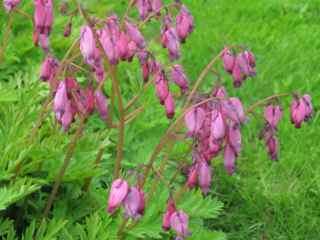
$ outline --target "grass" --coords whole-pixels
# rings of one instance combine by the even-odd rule
[[[279,136],[281,144],[280,162],[272,162],[268,159],[263,144],[256,139],[264,122],[252,115],[249,122],[244,128],[244,149],[238,161],[238,170],[236,176],[230,177],[224,173],[221,161],[215,163],[215,174],[212,195],[223,201],[225,205],[223,214],[217,220],[206,222],[210,228],[224,231],[230,240],[246,240],[250,239],[265,240],[289,240],[320,239],[320,207],[319,203],[320,193],[320,151],[318,144],[320,140],[319,99],[320,71],[318,65],[318,50],[320,46],[320,6],[317,0],[302,1],[296,0],[196,0],[184,0],[195,17],[196,29],[184,47],[182,61],[190,78],[194,80],[212,56],[220,51],[225,44],[241,44],[249,47],[257,56],[258,74],[256,78],[250,79],[239,89],[233,89],[230,77],[223,74],[230,95],[238,95],[247,106],[260,99],[275,93],[298,91],[302,93],[307,92],[312,95],[316,112],[312,121],[296,131],[289,121],[289,99],[284,99],[285,116],[279,127]],[[142,164],[168,123],[163,119],[150,118],[150,115],[163,115],[162,109],[157,104],[151,91],[141,100],[154,107],[142,114],[141,119],[127,129],[125,161],[127,167],[132,166],[132,155]],[[0,80],[0,88],[6,89],[5,81],[14,81],[7,76],[13,76],[12,68],[26,72],[35,72],[34,66],[41,59],[41,55],[27,42],[29,29],[22,29],[23,23],[19,22],[14,37],[21,33],[25,39],[13,38],[9,46],[8,61],[1,67]],[[131,92],[137,90],[136,80],[138,73],[129,74],[124,63],[121,72],[123,78],[128,84],[125,94],[129,99]],[[58,49],[57,55],[62,54],[68,40],[64,40],[62,45],[59,40],[53,43]],[[209,76],[203,88],[208,89],[213,85],[214,77]],[[11,111],[5,126],[18,117]],[[48,158],[52,161],[59,155],[59,151],[52,151]],[[35,155],[42,157],[51,152],[47,149],[43,149]],[[54,139],[48,141],[53,142],[57,140],[63,142],[64,137],[54,135]],[[93,119],[90,131],[100,126]],[[29,119],[34,117],[35,109],[31,107],[33,114],[25,116]],[[25,110],[21,104],[13,109],[18,113],[20,108]],[[9,133],[8,141],[14,141]],[[23,123],[16,121],[18,128]],[[0,19],[6,19],[0,12]],[[88,152],[94,150],[88,145]],[[80,172],[75,165],[75,173]],[[51,169],[50,161],[46,167]],[[59,18],[58,26],[62,25]],[[39,102],[38,96],[34,101]],[[28,101],[28,106],[33,104]]]

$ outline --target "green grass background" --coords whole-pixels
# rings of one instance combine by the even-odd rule
[[[225,174],[220,160],[215,163],[215,173],[212,194],[225,203],[224,211],[218,219],[207,222],[209,228],[221,230],[227,233],[228,239],[237,240],[257,239],[262,240],[289,240],[320,239],[320,133],[319,107],[320,91],[320,0],[184,0],[195,18],[196,29],[183,48],[182,62],[190,78],[193,82],[207,62],[227,44],[248,46],[257,56],[257,77],[250,79],[239,89],[233,89],[230,77],[224,74],[223,79],[228,89],[229,94],[239,96],[247,106],[262,98],[277,93],[297,91],[312,94],[315,112],[313,120],[296,131],[289,121],[289,98],[282,101],[285,115],[279,127],[279,135],[281,146],[279,162],[271,162],[266,155],[264,145],[256,138],[263,125],[260,110],[255,116],[251,116],[249,123],[243,128],[244,148],[238,162],[238,170],[235,176],[230,177]],[[47,92],[37,80],[37,73],[42,56],[40,50],[33,48],[31,41],[31,25],[17,17],[14,21],[14,28],[6,54],[6,61],[0,67],[0,102],[2,110],[1,119],[3,157],[10,159],[8,145],[16,149],[17,154],[22,151],[18,148],[19,138],[27,132],[36,116],[38,107]],[[135,163],[144,160],[168,124],[161,109],[154,98],[152,91],[148,91],[145,97],[141,100],[149,110],[145,111],[139,120],[127,129],[125,159],[128,167]],[[122,88],[128,101],[134,91],[139,89],[139,72],[133,71],[135,67],[123,63],[120,67],[123,79]],[[123,2],[107,4],[104,0],[98,8],[93,0],[90,6],[102,16],[107,11],[123,11]],[[62,133],[48,139],[48,143],[56,145],[57,149],[47,149],[51,154],[52,160],[63,153],[58,150],[59,143],[64,142],[66,137]],[[54,39],[51,43],[57,56],[62,56],[70,40],[65,40],[62,36]],[[53,34],[61,35],[65,18],[58,17]],[[82,141],[88,141],[88,148],[81,151],[90,153],[95,149],[89,144],[93,141],[98,144],[98,137],[89,137]],[[7,17],[1,9],[0,16],[1,40]],[[58,128],[48,124],[41,134],[50,135]],[[215,78],[209,75],[202,89],[209,89],[213,84]],[[101,129],[101,122],[95,118],[90,124],[91,129]],[[34,152],[35,157],[44,157],[43,149]],[[76,21],[73,36],[78,35],[77,28],[81,23]],[[31,10],[31,4],[25,3],[25,10]],[[153,43],[154,51],[161,51]],[[115,149],[111,145],[110,149],[111,155]],[[84,161],[92,156],[82,157]],[[154,30],[145,29],[146,32]],[[48,168],[53,167],[48,163]]]

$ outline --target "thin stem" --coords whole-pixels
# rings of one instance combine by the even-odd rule
[[[86,118],[81,118],[80,123],[77,130],[68,146],[64,161],[62,166],[61,167],[59,172],[55,179],[55,183],[52,190],[47,202],[46,207],[43,214],[43,218],[46,218],[51,208],[56,195],[58,191],[60,185],[63,179],[63,177],[70,163],[76,147],[76,145],[80,138],[83,132],[85,125]]]
[[[114,175],[114,179],[118,178],[120,175],[121,166],[121,162],[123,157],[123,150],[125,130],[125,114],[123,106],[122,97],[120,88],[119,83],[116,76],[117,74],[116,70],[116,66],[111,66],[110,73],[111,71],[111,76],[113,87],[114,85],[114,90],[117,97],[118,102],[119,118],[119,124],[118,128],[119,132],[119,136],[117,146],[117,155],[115,164]]]
[[[280,94],[276,94],[268,97],[261,100],[260,100],[249,107],[246,111],[247,114],[251,113],[258,107],[273,100],[274,99],[276,99],[282,97],[290,96],[292,94],[288,93],[282,93]]]
[[[152,81],[149,81],[148,83],[144,85],[143,90],[135,96],[129,101],[125,107],[125,111],[128,111],[136,102],[143,94],[148,88],[151,85]]]

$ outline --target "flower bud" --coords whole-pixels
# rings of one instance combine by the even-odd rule
[[[3,2],[5,10],[8,12],[10,12],[14,9],[20,4],[21,0],[4,0]]]
[[[64,112],[65,114],[66,109],[66,105],[69,100],[67,94],[67,89],[65,81],[61,81],[59,84],[56,92],[54,98],[53,106],[56,117],[59,122],[61,122]]]
[[[47,1],[39,0],[34,0],[35,7],[34,16],[34,21],[36,29],[39,34],[43,34],[47,36],[50,34],[53,22],[53,5],[52,0],[45,0]]]
[[[163,70],[156,72],[155,78],[156,90],[156,92],[158,97],[161,104],[164,104],[166,99],[169,94],[169,89],[165,74]]]
[[[200,161],[202,162],[198,163],[198,179],[199,185],[203,193],[206,194],[210,191],[211,180],[212,176],[211,175],[211,169],[206,161]]]
[[[125,180],[119,179],[117,179],[113,181],[110,192],[108,202],[108,207],[107,211],[111,214],[113,214],[116,209],[120,206],[126,197],[129,191],[129,187],[127,182]]]
[[[266,143],[267,145],[269,155],[272,160],[277,160],[278,158],[278,143],[279,145],[277,138],[275,136],[271,136],[267,141]]]
[[[241,134],[240,129],[238,124],[230,124],[232,125],[228,127],[228,135],[227,139],[228,143],[233,149],[237,156],[240,153],[241,149]]]
[[[168,119],[172,119],[174,117],[175,113],[175,105],[174,100],[170,92],[169,93],[166,99],[165,98],[164,106],[165,104],[166,114]]]
[[[153,12],[154,12],[158,15],[160,15],[160,11],[163,5],[162,0],[151,0],[151,7]]]
[[[187,182],[187,186],[191,189],[195,187],[197,185],[198,181],[198,165],[196,164],[192,166],[191,166],[189,170]]]
[[[59,64],[58,60],[49,55],[48,55],[43,62],[41,66],[40,77],[41,80],[44,81],[49,81],[53,79],[55,75],[58,68]]]
[[[167,208],[165,214],[163,216],[162,226],[163,230],[167,231],[169,230],[171,226],[170,221],[170,219],[172,215],[176,210],[176,208],[174,200],[170,197],[167,202]]]
[[[198,107],[192,109],[185,114],[185,123],[188,129],[188,136],[193,136],[198,134],[204,122],[206,115],[205,111],[200,107]]]
[[[171,61],[177,60],[180,56],[180,45],[177,34],[175,29],[171,27],[170,27],[165,31],[164,31],[161,38],[162,44],[165,48],[167,48],[169,52],[169,56]]]
[[[119,41],[117,43],[117,47],[119,54],[119,58],[120,56],[121,60],[126,60],[129,54],[128,52],[129,52],[128,46],[129,42],[129,38],[126,33],[122,32],[120,34]]]
[[[304,120],[306,116],[306,112],[307,110],[303,100],[296,98],[295,98],[292,103],[291,106],[291,119],[292,123],[294,123],[296,128],[300,128],[302,123]]]
[[[305,121],[309,120],[312,116],[313,112],[313,108],[311,100],[312,100],[310,95],[306,94],[302,97],[302,101],[304,102],[305,108]]]
[[[123,204],[125,211],[125,215],[128,217],[135,219],[137,219],[141,217],[141,213],[143,213],[144,209],[144,195],[142,191],[141,191],[136,187],[131,187],[130,186],[129,191],[123,202]]]
[[[234,55],[232,53],[228,48],[225,48],[223,51],[222,55],[221,56],[221,60],[222,58],[224,68],[226,72],[233,73],[233,69],[235,64],[235,59],[236,59]],[[238,80],[238,77],[237,78]]]
[[[235,171],[235,167],[236,153],[233,148],[228,143],[225,147],[224,152],[224,166],[229,175],[233,175],[233,174]]]
[[[281,106],[276,106],[270,105],[265,108],[264,117],[267,122],[271,127],[276,128],[279,122],[282,117],[282,111],[280,107]]]
[[[108,117],[108,106],[107,99],[101,90],[96,90],[95,95],[95,104],[96,108],[100,115],[101,119],[106,120]]]
[[[225,135],[225,125],[221,112],[215,109],[212,112],[211,119],[211,123],[210,134],[212,135],[213,139],[217,140],[222,139]]]
[[[190,235],[190,233],[188,229],[189,219],[188,215],[182,211],[180,210],[181,211],[176,211],[171,215],[170,220],[170,224],[171,228],[175,231],[178,237],[183,239],[188,236]]]
[[[141,20],[145,20],[149,14],[152,10],[152,7],[149,0],[136,0],[136,6],[139,12],[139,13]]]
[[[146,43],[143,36],[136,25],[128,21],[125,21],[125,24],[126,32],[131,40],[135,42],[137,46],[141,49],[145,47],[146,45]]]
[[[175,65],[173,65],[171,71],[171,77],[174,82],[179,86],[182,92],[182,93],[186,93],[188,91],[189,87],[188,81],[186,76],[181,65],[177,64]]]
[[[179,13],[176,18],[176,26],[177,34],[181,42],[185,42],[185,40],[188,36],[193,30],[194,25],[193,21],[194,21],[192,16],[189,11],[185,5],[182,5]]]
[[[72,31],[72,22],[70,22],[65,26],[64,33],[64,37],[69,37]]]

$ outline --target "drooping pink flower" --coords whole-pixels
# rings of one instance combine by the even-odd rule
[[[130,187],[127,195],[123,201],[123,205],[125,210],[125,215],[128,217],[135,219],[137,219],[141,217],[141,213],[143,213],[144,207],[144,199],[143,192],[142,192],[136,187]]]
[[[296,128],[300,128],[302,123],[305,119],[307,110],[303,100],[302,99],[294,98],[291,105],[291,119],[292,123],[294,123]]]
[[[148,16],[151,11],[152,11],[152,7],[150,1],[148,0],[136,0],[136,6],[139,12],[139,13],[141,20],[145,20]]]
[[[180,87],[182,93],[186,93],[188,91],[189,87],[188,80],[181,65],[177,64],[176,64],[172,66],[171,73],[171,77],[174,82]]]
[[[230,49],[226,48],[225,48],[222,53],[221,58],[223,62],[224,69],[226,72],[233,73],[233,69],[235,64],[235,60],[236,58],[232,53]],[[236,79],[240,79],[240,77],[236,76]],[[235,74],[236,75],[238,75],[237,71]]]
[[[179,13],[176,18],[176,28],[177,34],[181,42],[185,42],[185,40],[188,36],[193,30],[194,26],[193,20],[193,16],[191,15],[189,11],[185,5],[182,5]]]
[[[211,173],[211,169],[207,162],[205,161],[200,161],[200,163],[198,163],[198,182],[201,189],[204,194],[206,194],[210,191],[211,179],[212,178]]]
[[[137,46],[141,49],[143,49],[146,45],[146,44],[145,40],[143,36],[136,25],[126,20],[125,23],[126,32],[130,39],[135,42]]]
[[[162,43],[163,46],[168,49],[169,53],[170,60],[172,61],[177,60],[180,56],[180,44],[176,31],[173,27],[169,27],[167,30],[163,31],[161,39]]]
[[[240,87],[247,76],[244,73],[241,67],[239,62],[242,58],[241,59],[238,55],[235,60],[235,62],[232,71],[233,83],[235,87]]]
[[[312,116],[313,112],[312,99],[310,95],[306,94],[302,97],[302,101],[304,102],[305,108],[305,121],[309,120]]]
[[[225,88],[223,86],[219,86],[217,87],[216,87],[213,89],[212,96],[215,97],[222,99],[226,98],[227,97],[227,93]]]
[[[61,81],[58,86],[56,93],[55,93],[53,106],[56,117],[59,122],[61,122],[63,116],[66,111],[66,105],[69,101],[67,93],[66,81]]]
[[[241,53],[236,57],[236,61],[240,68],[242,73],[246,76],[250,76],[251,77],[256,75],[255,66],[255,61],[254,57],[252,53],[248,51],[245,51]]]
[[[223,114],[227,116],[233,121],[237,123],[243,123],[245,122],[247,118],[245,114],[244,108],[240,99],[233,97],[232,97],[225,101],[224,100],[222,106],[222,110]]]
[[[212,119],[211,125],[210,132],[213,138],[213,139],[217,140],[222,139],[225,135],[226,129],[222,114],[221,113],[221,112],[216,109],[213,109],[212,112]]]
[[[233,174],[235,171],[235,167],[236,153],[233,148],[233,147],[228,144],[225,146],[224,153],[224,164],[225,168],[229,175],[233,175]]]
[[[83,115],[87,115],[91,113],[94,109],[95,102],[95,98],[93,89],[90,87],[89,87],[85,89],[81,89],[78,92],[73,94],[74,100],[77,110],[77,112],[83,114]]]
[[[164,104],[169,94],[169,90],[168,83],[166,79],[166,77],[164,71],[161,70],[156,73],[154,83],[155,81],[156,87],[156,92],[158,97],[161,104]]]
[[[34,21],[36,29],[39,34],[43,34],[47,36],[50,34],[53,22],[53,5],[52,0],[34,0],[35,9],[34,16]]]
[[[151,0],[151,7],[153,12],[154,12],[158,15],[160,15],[160,11],[163,5],[162,0]]]
[[[107,211],[111,214],[113,214],[116,209],[122,204],[127,195],[129,191],[129,186],[127,182],[125,180],[121,179],[117,179],[115,180],[114,180],[111,187],[109,196],[108,201],[108,206]]]
[[[276,128],[279,122],[282,117],[282,111],[280,106],[279,106],[270,105],[265,108],[264,117],[265,119],[271,127]]]
[[[180,210],[181,211],[176,211],[171,215],[170,220],[170,224],[171,228],[175,231],[177,235],[180,239],[184,239],[186,237],[190,235],[190,233],[188,227],[189,222],[189,218],[187,214]]]
[[[277,160],[278,158],[278,144],[279,146],[278,139],[274,136],[272,136],[268,139],[267,139],[266,143],[268,150],[269,155],[272,160]]]
[[[14,9],[20,4],[21,0],[4,0],[3,2],[5,10],[8,12],[10,12]]]
[[[176,206],[174,201],[172,197],[170,197],[167,202],[167,206],[166,211],[163,216],[162,225],[163,230],[167,231],[171,228],[170,219],[173,213],[176,212]]]
[[[68,100],[67,102],[66,100],[64,112],[60,121],[61,121],[61,124],[65,132],[66,131],[69,129],[70,125],[73,121],[75,112],[73,108],[72,107],[71,101]]]
[[[198,166],[199,165],[195,164],[191,166],[188,173],[187,185],[190,189],[194,188],[197,185],[198,181]]]
[[[173,97],[171,93],[169,91],[169,94],[168,94],[166,99],[165,100],[164,104],[166,112],[166,115],[168,119],[172,119],[174,117],[175,113],[175,105]]]
[[[101,90],[96,90],[95,93],[95,104],[96,108],[100,115],[101,119],[106,120],[108,117],[108,104],[107,99]]]
[[[80,50],[85,60],[85,62],[91,65],[94,65],[95,62],[98,54],[96,49],[96,45],[93,33],[90,27],[88,26],[83,26],[80,31]]]
[[[197,107],[192,109],[185,114],[185,123],[188,129],[188,135],[191,136],[198,134],[204,122],[206,115],[205,111],[201,107]]]
[[[52,57],[53,56],[48,55],[43,62],[41,66],[40,75],[40,79],[43,81],[49,81],[53,79],[59,66],[59,63],[57,59]]]
[[[117,48],[119,53],[119,58],[120,56],[121,60],[126,60],[128,58],[129,52],[128,46],[129,42],[129,38],[127,34],[125,32],[121,32],[120,34],[119,41],[115,44],[117,44]]]

